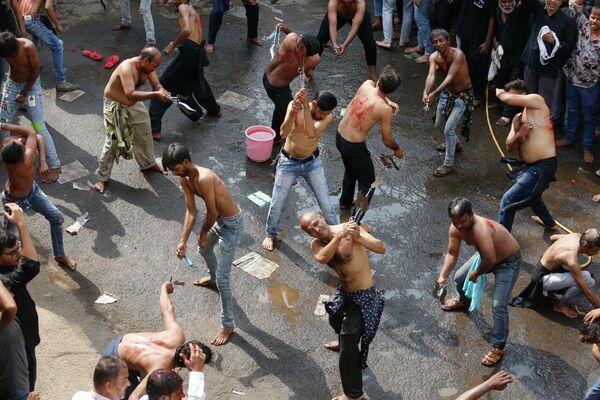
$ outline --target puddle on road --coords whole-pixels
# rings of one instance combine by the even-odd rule
[[[295,303],[300,299],[300,293],[286,284],[275,280],[272,280],[267,287],[267,291],[268,297],[274,310],[279,313],[284,315],[290,323],[295,324],[302,311],[295,308]]]
[[[510,369],[517,377],[522,378],[527,377],[531,377],[533,376],[533,372],[530,366],[523,364],[515,364],[510,367]]]

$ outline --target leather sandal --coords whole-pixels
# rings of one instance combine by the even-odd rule
[[[441,145],[436,146],[436,151],[441,152],[445,152],[446,148],[446,144],[444,143],[439,144]],[[463,149],[461,144],[462,143],[458,142],[455,147],[455,152],[462,152]]]
[[[502,359],[505,352],[505,350],[493,347],[491,349],[484,357],[481,361],[481,363],[485,366],[491,367],[499,363]]]
[[[456,311],[461,310],[466,308],[470,305],[466,303],[462,303],[458,297],[446,301],[442,306],[441,306],[444,311]]]
[[[454,172],[454,168],[451,166],[442,165],[435,170],[433,174],[434,177],[443,177],[450,174],[450,173]]]

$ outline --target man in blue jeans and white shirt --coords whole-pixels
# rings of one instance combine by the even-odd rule
[[[195,202],[196,195],[202,198],[206,207],[206,216],[198,240],[198,250],[206,262],[211,277],[200,278],[193,283],[197,286],[212,286],[218,289],[221,300],[221,320],[222,328],[211,342],[215,347],[226,344],[234,330],[233,298],[229,280],[232,264],[237,246],[244,229],[243,217],[239,208],[222,180],[212,170],[193,164],[188,149],[179,143],[172,143],[163,151],[162,164],[165,171],[170,170],[178,177],[185,197],[186,210],[181,238],[176,250],[177,256],[181,259],[186,256],[187,243],[197,217],[197,210]],[[220,251],[220,259],[215,256],[214,247],[218,244]]]
[[[329,195],[329,191],[321,159],[319,157],[318,141],[327,127],[333,120],[332,112],[337,105],[337,100],[333,94],[323,91],[317,93],[313,101],[309,103],[307,89],[300,89],[294,100],[289,103],[285,119],[281,127],[281,136],[286,139],[285,144],[278,158],[272,197],[268,213],[266,226],[267,234],[262,244],[264,250],[272,251],[278,233],[281,214],[289,192],[295,181],[302,176],[306,181],[316,197],[327,224],[332,225],[339,225],[339,219]]]
[[[42,93],[40,79],[40,65],[38,55],[34,45],[29,39],[17,38],[10,32],[1,32],[0,37],[0,57],[5,57],[10,65],[10,71],[3,88],[0,106],[0,123],[10,123],[18,109],[21,105],[25,106],[34,130],[43,137],[46,151],[45,155],[48,162],[49,170],[40,171],[44,182],[55,182],[61,173],[60,162],[52,139],[45,123],[42,106]],[[0,129],[0,138],[6,138],[9,133],[5,130]]]
[[[63,42],[58,38],[57,34],[62,32],[64,28],[57,18],[54,11],[54,4],[53,0],[19,0],[19,6],[23,17],[26,30],[32,35],[32,39],[38,49],[40,40],[52,51],[53,61],[57,92],[66,92],[78,89],[77,85],[67,82],[65,73],[63,51],[64,53]],[[47,27],[41,19],[39,11],[43,2],[48,17],[57,33]]]
[[[511,292],[517,280],[522,259],[519,244],[503,226],[496,222],[473,213],[472,204],[467,198],[456,198],[449,203],[448,212],[452,221],[448,234],[448,249],[437,282],[442,285],[446,285],[449,274],[457,263],[462,241],[475,247],[479,251],[458,269],[454,278],[459,296],[453,299],[445,301],[441,308],[445,311],[454,311],[469,308],[470,299],[466,297],[463,287],[466,278],[475,283],[479,276],[490,273],[494,274],[493,305],[493,326],[491,338],[492,348],[481,361],[484,366],[493,366],[500,362],[505,352],[504,348],[508,337],[509,329],[509,319],[508,304],[511,297]],[[473,262],[479,253],[481,260],[480,265],[474,271],[469,272]]]

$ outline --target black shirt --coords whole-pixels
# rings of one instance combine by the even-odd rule
[[[502,46],[504,53],[502,57],[502,63],[509,66],[514,67],[518,66],[521,62],[521,55],[526,45],[531,28],[530,21],[529,10],[524,7],[516,6],[512,13],[507,15],[506,21],[502,22],[502,10],[498,7],[496,8],[495,25],[495,31],[494,35],[496,39]]]
[[[12,7],[12,0],[0,0],[0,32],[7,31],[11,32],[16,35],[17,28],[16,19],[13,12]]]
[[[19,319],[26,346],[37,346],[40,342],[38,316],[34,301],[27,290],[26,285],[40,272],[40,265],[39,261],[34,261],[22,256],[19,265],[15,268],[0,265],[0,277],[5,286],[9,287],[14,296],[17,307],[17,316]]]
[[[465,0],[462,3],[457,23],[458,30],[461,41],[469,44],[465,46],[461,43],[461,50],[468,56],[477,51],[479,46],[484,43],[487,35],[488,26],[490,17],[493,17],[498,3],[498,0]]]

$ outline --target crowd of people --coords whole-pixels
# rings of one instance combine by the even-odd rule
[[[497,366],[504,356],[509,333],[509,306],[531,307],[542,302],[546,291],[555,311],[574,318],[587,308],[581,340],[593,344],[592,353],[600,363],[600,297],[594,292],[595,279],[579,261],[579,255],[594,256],[600,251],[600,232],[593,228],[580,233],[556,234],[535,267],[530,283],[517,297],[510,298],[522,264],[521,246],[511,232],[517,210],[531,208],[536,222],[555,232],[560,228],[542,199],[558,168],[556,148],[575,145],[581,130],[584,163],[593,163],[600,90],[600,3],[587,4],[582,0],[563,4],[558,0],[437,0],[374,1],[374,22],[364,0],[329,0],[318,34],[299,34],[280,22],[275,29],[286,36],[266,66],[262,79],[266,94],[274,104],[271,124],[277,156],[272,196],[266,217],[265,251],[274,251],[287,198],[294,182],[302,176],[315,195],[322,214],[310,210],[300,215],[299,226],[313,239],[309,247],[315,261],[333,268],[340,281],[325,307],[338,340],[327,343],[325,348],[339,353],[339,367],[343,394],[334,399],[364,399],[362,373],[384,309],[384,296],[374,283],[368,252],[386,253],[386,246],[361,219],[377,179],[366,139],[378,124],[383,144],[393,152],[382,159],[403,158],[404,152],[392,135],[392,119],[401,107],[389,98],[401,85],[400,73],[388,64],[377,74],[377,46],[389,51],[396,39],[409,57],[429,68],[422,95],[424,109],[435,107],[434,125],[445,137],[435,150],[444,154],[444,161],[432,174],[441,178],[455,171],[455,153],[468,150],[459,141],[460,135],[467,141],[474,111],[486,98],[490,81],[502,115],[496,125],[510,127],[505,147],[519,158],[503,158],[512,168],[509,178],[514,182],[501,199],[496,220],[476,214],[469,199],[458,197],[449,203],[448,247],[436,285],[445,294],[451,270],[457,265],[462,241],[477,250],[453,275],[459,297],[441,301],[443,311],[478,309],[489,273],[494,275],[491,346],[480,362],[487,367]],[[217,347],[227,344],[236,327],[229,271],[245,225],[241,209],[223,181],[212,169],[195,164],[188,148],[179,143],[168,144],[158,164],[153,143],[161,139],[162,117],[173,103],[195,124],[206,114],[218,118],[222,113],[204,73],[229,1],[213,0],[207,43],[204,39],[201,16],[188,0],[171,0],[178,12],[179,33],[162,51],[157,48],[150,0],[140,0],[146,43],[139,55],[122,61],[114,70],[104,90],[103,118],[106,136],[99,158],[95,191],[105,192],[116,160],[134,158],[142,171],[171,172],[178,177],[184,194],[185,208],[181,237],[174,251],[180,259],[187,258],[187,245],[197,219],[196,196],[203,200],[207,211],[196,243],[210,275],[194,281],[195,286],[217,288],[221,303],[221,328],[209,344]],[[43,119],[39,53],[42,41],[52,53],[57,93],[78,88],[66,80],[57,3],[42,0],[0,0],[0,65],[4,83],[0,111],[1,155],[9,176],[2,194],[4,224],[0,231],[0,399],[40,399],[34,390],[38,371],[35,350],[40,341],[37,310],[26,285],[40,272],[40,261],[27,227],[24,211],[31,208],[50,222],[53,254],[59,266],[75,271],[77,263],[63,249],[63,216],[36,182],[36,170],[42,182],[54,183],[62,172],[58,152]],[[183,379],[173,369],[178,367],[190,370],[187,399],[204,399],[204,365],[212,360],[212,348],[196,340],[186,341],[186,333],[176,319],[171,299],[174,283],[164,282],[160,289],[160,308],[165,330],[122,334],[109,343],[93,372],[93,391],[75,393],[72,399],[180,399],[184,397]],[[324,90],[310,95],[304,85],[329,66],[321,58],[327,46],[340,58],[357,35],[364,47],[368,78],[357,90],[337,127],[335,142],[345,170],[337,208],[330,195],[319,148],[320,137],[334,121],[333,112],[339,103],[333,93]],[[492,390],[503,390],[513,379],[502,371],[458,398],[475,399]],[[249,42],[258,46],[259,4],[254,0],[244,0]],[[131,29],[130,0],[121,0],[121,21],[113,30]],[[19,107],[27,112],[33,129],[12,124]],[[584,399],[600,399],[600,378]],[[417,29],[417,47],[408,48],[414,19]],[[166,57],[174,57],[159,78],[156,71]],[[293,95],[289,85],[298,77],[302,88]],[[351,26],[343,41],[337,33],[347,23]],[[383,29],[383,41],[374,41],[374,31]],[[555,130],[565,134],[556,140]],[[153,90],[143,90],[147,81]]]

